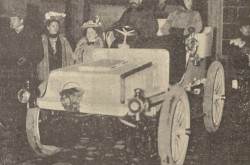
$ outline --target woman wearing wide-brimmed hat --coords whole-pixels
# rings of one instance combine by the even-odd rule
[[[74,55],[77,60],[76,61],[77,63],[84,62],[84,63],[88,62],[92,60],[92,53],[94,49],[103,47],[103,40],[99,37],[102,25],[100,21],[98,15],[97,17],[96,15],[95,20],[91,20],[87,22],[85,22],[82,26],[83,29],[85,34],[84,35],[84,36],[78,43],[75,50]]]
[[[50,71],[67,66],[74,64],[73,53],[70,45],[66,38],[60,33],[60,25],[63,21],[66,15],[62,13],[53,12],[49,12],[45,14],[46,33],[42,35],[42,40],[44,52],[44,56],[43,60],[39,63],[38,68],[38,77],[41,83],[42,82],[46,80],[47,80]]]

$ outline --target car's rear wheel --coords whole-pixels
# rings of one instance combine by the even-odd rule
[[[203,111],[205,115],[204,117],[204,121],[205,125],[207,131],[212,133],[217,131],[220,125],[222,118],[224,105],[225,95],[225,81],[224,70],[222,64],[218,61],[214,61],[210,66],[208,70],[207,75],[204,91],[203,107]]]
[[[190,111],[188,98],[186,93],[183,88],[178,85],[174,85],[170,90],[168,96],[164,102],[161,110],[160,115],[158,131],[158,149],[159,155],[161,159],[161,165],[182,165],[184,162],[188,145],[189,138],[190,132]]]
[[[45,145],[41,143],[40,132],[39,126],[45,119],[46,121],[46,116],[41,115],[41,110],[38,108],[31,108],[27,110],[26,123],[26,131],[28,139],[28,141],[33,150],[39,155],[42,156],[47,156],[55,154],[61,151],[61,148],[59,147],[49,145]]]

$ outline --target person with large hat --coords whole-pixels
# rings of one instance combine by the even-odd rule
[[[46,33],[42,35],[42,41],[44,53],[44,57],[42,61],[38,64],[38,69],[37,67],[39,81],[42,82],[47,80],[49,75],[50,71],[67,66],[72,65],[74,64],[73,53],[73,52],[70,45],[68,41],[60,32],[60,24],[64,21],[64,17],[67,16],[63,13],[53,12],[52,11],[45,14],[45,19]]]
[[[100,21],[98,16],[96,16],[94,20],[91,20],[87,22],[83,23],[82,28],[84,31],[84,36],[77,44],[77,46],[75,50],[74,55],[77,60],[77,63],[84,62],[84,63],[88,62],[92,60],[92,53],[94,49],[103,47],[103,41],[100,37],[99,38],[102,25],[102,24]]]

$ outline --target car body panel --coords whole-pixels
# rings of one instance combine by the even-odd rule
[[[55,70],[50,73],[45,94],[41,97],[37,99],[37,104],[39,108],[43,109],[60,110],[64,110],[61,102],[60,93],[62,90],[71,87],[77,87],[83,89],[84,92],[82,101],[80,103],[80,113],[86,113],[116,116],[124,116],[128,113],[127,103],[129,99],[134,97],[134,89],[141,88],[146,94],[161,90],[162,91],[167,91],[169,82],[169,56],[168,51],[159,49],[96,49],[93,53],[93,58],[94,60],[88,63],[83,63]]]

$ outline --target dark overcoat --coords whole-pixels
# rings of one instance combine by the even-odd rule
[[[17,114],[20,113],[25,115],[25,111],[20,110],[25,108],[26,105],[18,102],[17,96],[18,92],[21,88],[25,87],[26,80],[30,80],[31,83],[36,84],[36,65],[40,62],[43,57],[42,44],[41,37],[37,34],[31,29],[25,26],[22,31],[18,33],[14,30],[10,30],[1,36],[3,49],[3,53],[0,54],[0,98],[0,102],[2,110],[5,109],[13,115],[10,115],[16,118],[22,118]],[[19,59],[23,57],[27,60],[22,66],[18,64]],[[16,113],[11,113],[14,111]]]

